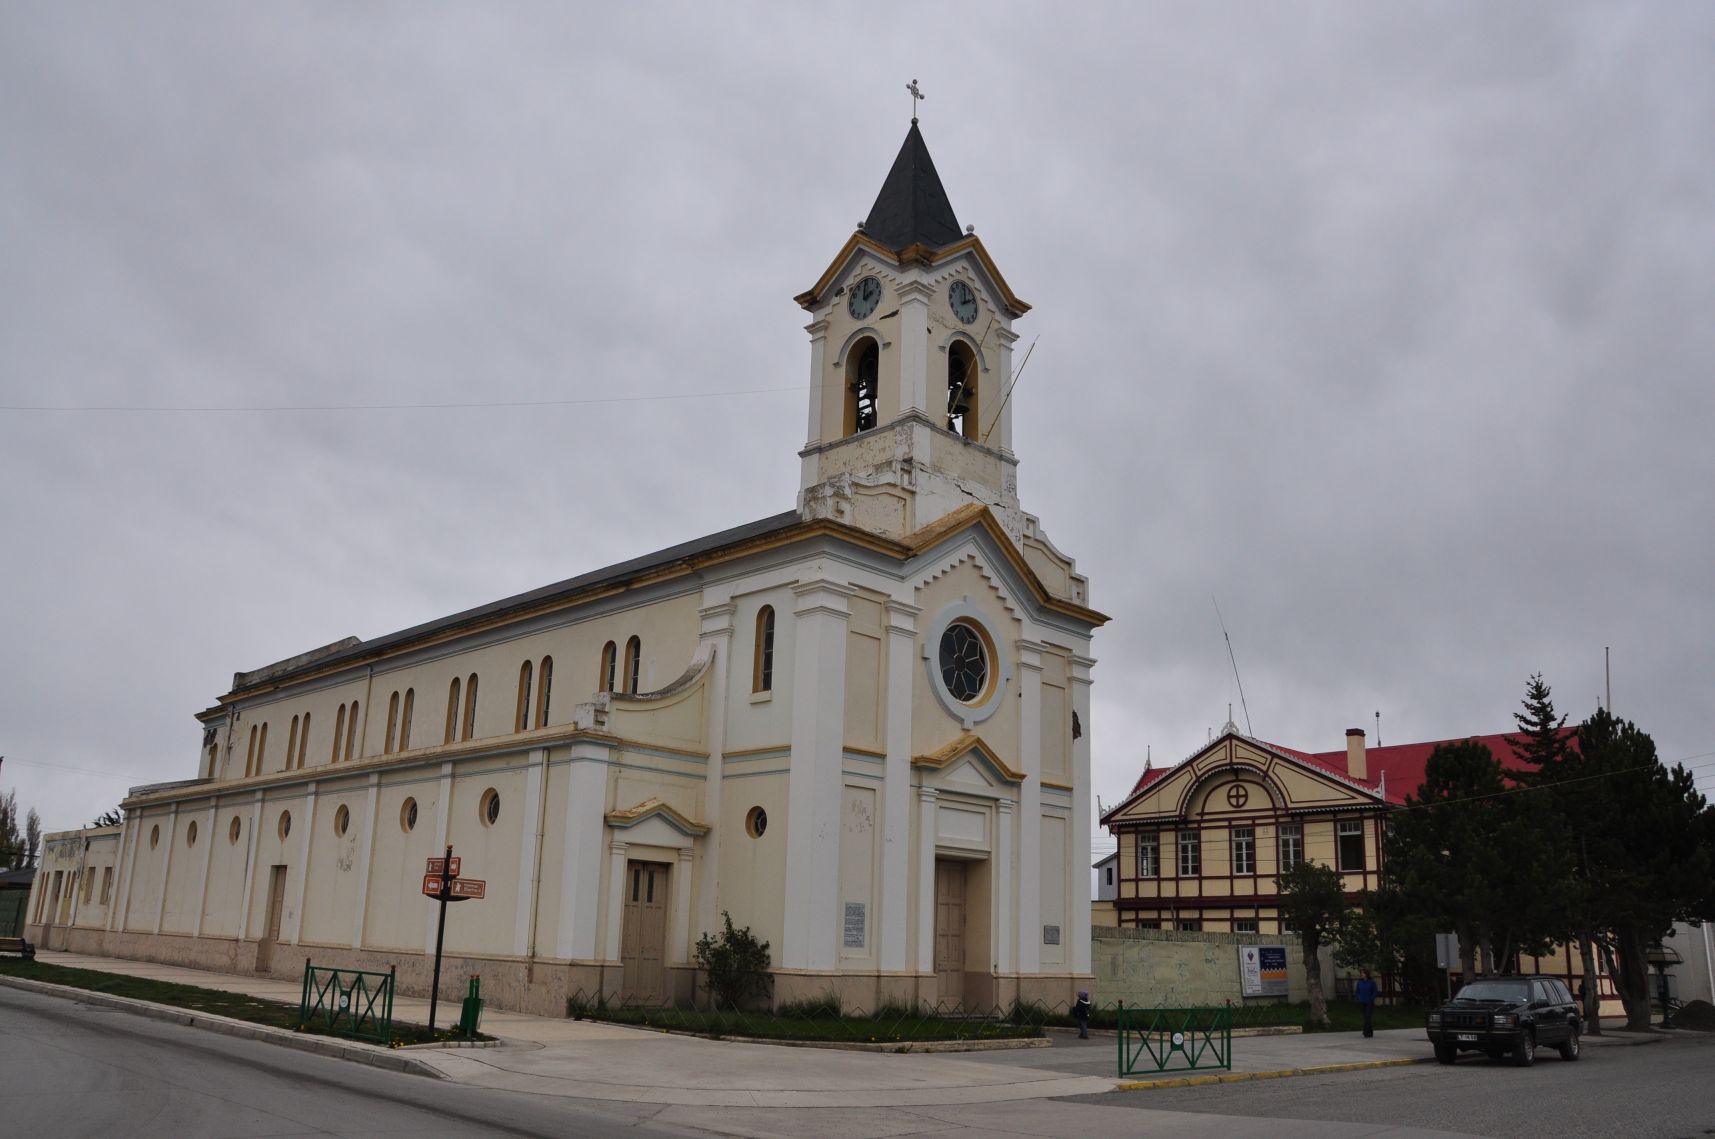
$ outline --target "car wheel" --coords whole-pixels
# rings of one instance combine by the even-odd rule
[[[1456,1061],[1457,1051],[1455,1045],[1438,1043],[1434,1045],[1435,1058],[1439,1063],[1451,1065]]]
[[[1580,1034],[1579,1027],[1575,1024],[1569,1027],[1569,1034],[1566,1040],[1558,1046],[1559,1055],[1563,1061],[1576,1061],[1580,1055]]]
[[[1530,1066],[1534,1063],[1536,1046],[1534,1035],[1528,1029],[1520,1032],[1519,1036],[1513,1048],[1512,1057],[1515,1066]]]

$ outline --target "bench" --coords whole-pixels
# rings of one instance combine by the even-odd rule
[[[0,937],[0,954],[8,953],[18,955],[27,960],[33,960],[35,956],[35,947],[21,937]]]

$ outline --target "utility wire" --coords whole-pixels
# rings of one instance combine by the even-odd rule
[[[698,393],[668,393],[562,399],[428,403],[321,404],[246,406],[85,405],[0,405],[0,411],[27,413],[123,413],[127,414],[258,413],[398,410],[456,410],[569,406],[699,399],[806,391],[807,386],[797,386]]]

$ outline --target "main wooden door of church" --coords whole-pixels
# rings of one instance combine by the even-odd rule
[[[936,860],[935,911],[935,968],[938,979],[938,1001],[946,1006],[962,1004],[964,996],[966,895],[966,864],[958,861]]]
[[[666,864],[628,861],[622,933],[622,996],[627,1001],[651,1004],[665,1003],[669,996],[665,963],[667,912],[666,906],[669,868]]]

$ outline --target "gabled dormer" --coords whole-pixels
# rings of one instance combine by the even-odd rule
[[[1018,502],[1008,386],[1012,372],[1013,322],[1031,307],[1013,293],[973,230],[961,230],[915,119],[869,213],[812,288],[794,299],[811,314],[811,392],[799,507],[805,517],[828,517],[893,537],[903,537],[967,504],[989,505],[1013,540],[1022,545],[1025,522]]]

